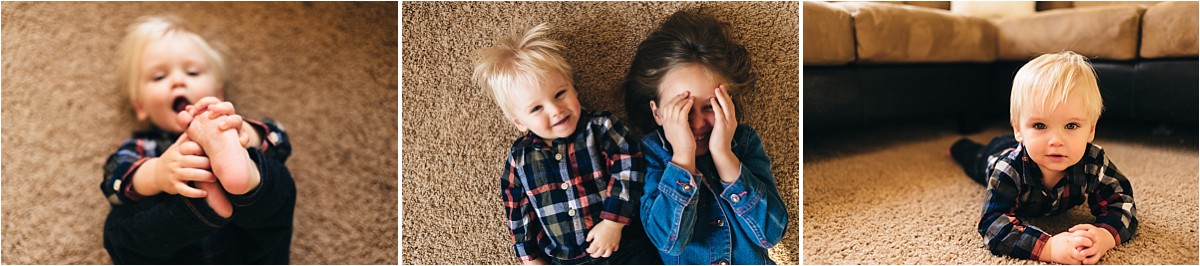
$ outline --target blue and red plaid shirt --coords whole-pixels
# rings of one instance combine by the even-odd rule
[[[123,142],[118,150],[109,156],[104,166],[104,174],[100,187],[101,191],[112,205],[120,205],[133,203],[141,200],[146,197],[137,193],[132,187],[132,179],[135,173],[145,161],[161,156],[178,138],[181,134],[168,132],[156,128],[147,131],[135,132],[131,138]],[[280,124],[268,119],[261,121],[245,119],[262,137],[262,144],[258,149],[266,155],[276,159],[283,163],[290,154],[291,146],[286,134]]]
[[[1052,188],[1046,188],[1042,181],[1042,174],[1035,162],[1029,158],[1023,145],[1019,144],[998,154],[989,155],[987,173],[989,179],[985,204],[977,229],[993,254],[1038,260],[1042,249],[1051,236],[1038,228],[1024,223],[1017,217],[1037,217],[1062,213],[1086,201],[1096,219],[1094,225],[1109,231],[1118,245],[1130,240],[1135,234],[1138,224],[1132,189],[1130,183],[1104,155],[1102,147],[1089,143],[1083,159],[1066,170],[1066,175]]]
[[[585,241],[589,230],[604,219],[624,224],[638,221],[639,198],[642,194],[644,163],[636,144],[628,141],[626,128],[607,112],[583,113],[575,132],[568,137],[556,139],[548,144],[541,138],[529,132],[513,142],[500,179],[503,201],[516,255],[520,261],[529,261],[549,256],[564,260],[586,257],[589,243]]]

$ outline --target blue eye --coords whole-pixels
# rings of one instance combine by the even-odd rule
[[[540,106],[536,106],[532,108],[531,107],[530,113],[534,113],[539,111],[542,110],[542,106],[538,105]]]
[[[1068,123],[1066,126],[1067,129],[1076,129],[1080,127],[1081,126],[1077,123],[1071,122],[1073,123]]]
[[[1043,123],[1035,123],[1032,128],[1041,130],[1042,129],[1046,129],[1046,125]]]

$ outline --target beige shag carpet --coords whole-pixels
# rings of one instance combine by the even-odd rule
[[[116,89],[116,52],[125,28],[142,15],[173,13],[187,21],[209,41],[225,47],[233,80],[226,94],[245,118],[271,117],[284,124],[295,145],[287,165],[295,178],[298,191],[290,262],[301,264],[397,264],[397,146],[398,80],[397,3],[378,2],[370,3],[192,3],[6,2],[2,4],[3,64],[3,177],[2,186],[3,264],[106,264],[112,262],[102,246],[102,227],[110,206],[98,189],[104,161],[138,125],[125,92]]]
[[[946,153],[948,148],[960,136],[949,130],[927,130],[880,130],[875,133],[843,138],[814,140],[806,135],[804,163],[804,262],[811,264],[1045,264],[1038,262],[991,255],[975,227],[980,216],[986,188],[971,180]],[[1198,264],[1197,254],[1198,164],[1196,139],[1194,135],[1170,139],[1150,133],[1149,127],[1133,128],[1134,133],[1118,133],[1120,125],[1106,125],[1102,120],[1095,143],[1104,147],[1107,155],[1129,179],[1134,189],[1140,226],[1133,240],[1110,251],[1100,264]],[[1079,223],[1091,223],[1094,219],[1085,204],[1059,216],[1033,219],[1028,222],[1054,235]],[[967,136],[973,141],[985,143],[993,137],[1012,132],[1009,128],[995,127],[982,133]]]
[[[746,95],[740,108],[748,111],[742,121],[757,129],[773,162],[772,169],[785,202],[789,205],[790,228],[782,243],[771,249],[771,256],[777,263],[792,264],[798,263],[798,106],[799,102],[798,49],[798,2],[712,3],[548,2],[494,3],[411,2],[402,4],[402,77],[403,93],[402,218],[403,264],[515,264],[509,233],[504,222],[499,183],[506,150],[519,133],[506,121],[487,93],[470,84],[472,51],[492,44],[498,36],[509,33],[514,27],[526,28],[546,21],[553,27],[551,37],[560,40],[567,49],[565,57],[576,69],[575,78],[584,107],[613,111],[619,118],[627,120],[624,110],[624,95],[618,87],[639,42],[669,15],[679,10],[698,10],[731,24],[736,37],[753,55],[754,70],[759,74],[758,90]]]

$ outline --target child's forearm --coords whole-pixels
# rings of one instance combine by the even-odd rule
[[[731,150],[726,150],[722,151],[712,151],[713,155],[712,157],[715,165],[718,171],[719,176],[723,183],[731,184],[737,181],[741,173],[741,161],[735,156]]]
[[[157,173],[154,172],[158,162],[158,158],[153,158],[147,160],[140,165],[133,175],[133,181],[132,189],[140,195],[148,197],[156,195],[162,192],[160,188],[157,187],[155,178]]]

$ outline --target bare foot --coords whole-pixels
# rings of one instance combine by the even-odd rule
[[[226,130],[221,130],[223,121],[222,117],[212,118],[206,112],[195,116],[187,128],[187,132],[191,138],[203,148],[204,152],[209,158],[213,174],[217,177],[222,187],[231,194],[240,195],[247,193],[258,185],[257,176],[250,173],[252,164],[247,152],[242,145],[237,131],[232,129]]]
[[[221,187],[221,186],[214,182],[193,182],[193,185],[199,189],[207,191],[207,195],[205,198],[206,203],[220,216],[224,218],[230,218],[233,212],[232,206]]]

